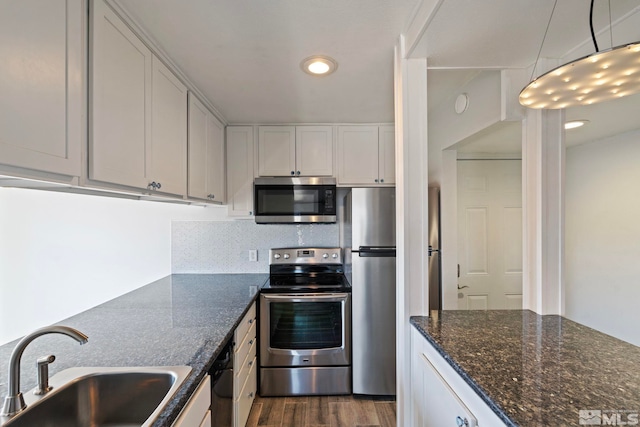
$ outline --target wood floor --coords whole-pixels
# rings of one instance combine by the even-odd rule
[[[360,397],[344,396],[325,396],[291,397],[274,398],[257,396],[253,404],[246,427],[371,427],[396,427],[396,402],[392,400],[365,399]]]

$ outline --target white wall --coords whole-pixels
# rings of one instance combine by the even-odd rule
[[[0,188],[0,344],[13,340],[35,329],[61,320],[165,276],[171,273],[171,220],[203,220],[225,218],[226,207],[200,207],[31,190]]]
[[[640,346],[640,329],[638,325],[638,313],[640,293],[640,192],[637,187],[640,182],[640,130],[607,139],[569,148],[566,157],[566,202],[565,255],[566,259],[565,282],[565,317]]]

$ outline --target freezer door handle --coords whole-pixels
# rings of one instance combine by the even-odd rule
[[[361,257],[396,257],[396,246],[360,246],[358,250],[352,250],[351,253],[357,253]]]

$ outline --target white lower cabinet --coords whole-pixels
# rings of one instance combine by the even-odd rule
[[[413,427],[478,427],[504,427],[505,425],[489,407],[453,369],[428,341],[416,330],[412,328],[411,349],[411,397],[412,413],[411,422]]]
[[[192,427],[211,426],[211,413],[210,409],[211,401],[211,383],[210,376],[206,375],[179,415],[177,419],[172,426],[175,427]]]
[[[257,339],[257,328],[256,307],[254,303],[237,328],[234,334],[234,374],[233,397],[233,425],[236,427],[245,427],[251,407],[257,391],[257,361],[256,357]]]

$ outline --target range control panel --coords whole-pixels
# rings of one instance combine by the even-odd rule
[[[279,264],[295,264],[299,265],[310,264],[342,264],[341,248],[277,248],[269,250],[270,261],[270,265]]]

